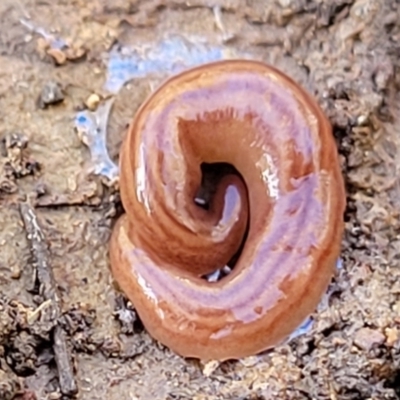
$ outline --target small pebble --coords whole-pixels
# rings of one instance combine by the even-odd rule
[[[357,125],[359,126],[363,126],[367,125],[367,124],[369,121],[369,116],[367,115],[362,114],[357,117]]]
[[[58,65],[62,65],[66,63],[67,58],[66,54],[61,50],[56,48],[51,48],[47,50],[47,54],[49,55],[54,59],[56,64]]]
[[[38,107],[42,109],[46,108],[50,105],[56,104],[62,102],[65,97],[64,92],[61,86],[58,82],[50,81],[45,84],[37,101]]]
[[[363,350],[370,351],[373,347],[378,346],[385,342],[385,337],[382,333],[377,330],[375,330],[368,328],[361,328],[356,334],[354,340],[354,344],[358,347]]]
[[[393,346],[399,339],[399,333],[397,329],[395,328],[386,328],[385,331],[386,338],[386,342],[389,346]]]
[[[204,376],[209,377],[213,374],[220,365],[220,362],[216,360],[211,360],[203,365],[203,367],[202,372]]]
[[[287,8],[291,6],[292,0],[278,0],[279,5],[283,8]]]
[[[36,192],[37,197],[43,196],[47,194],[48,193],[48,189],[45,183],[41,182],[39,182],[35,185],[34,190],[35,194]]]
[[[254,367],[260,360],[258,356],[250,356],[243,358],[240,360],[239,360],[241,364],[248,368],[250,367]]]
[[[12,267],[11,274],[11,278],[14,279],[20,279],[21,275],[22,272],[20,267],[18,266],[20,265],[18,265],[13,268]]]
[[[85,104],[88,109],[92,111],[96,110],[100,102],[100,96],[94,93],[93,93],[86,99]]]

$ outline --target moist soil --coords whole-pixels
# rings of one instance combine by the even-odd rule
[[[398,399],[400,395],[400,124],[400,2],[393,0],[190,0],[116,0],[70,1],[2,0],[0,8],[0,222],[0,400],[69,399],[91,400],[174,399],[288,399],[305,400]],[[110,274],[107,244],[113,224],[121,209],[117,187],[92,174],[93,164],[89,151],[74,130],[75,113],[87,107],[95,108],[97,101],[107,95],[104,86],[108,67],[104,59],[114,45],[133,47],[143,42],[155,47],[170,33],[211,44],[236,54],[243,54],[275,65],[307,88],[318,100],[332,123],[347,189],[347,206],[340,266],[308,332],[262,355],[216,364],[183,359],[152,339],[144,330],[130,303],[118,291]],[[130,81],[117,94],[108,127],[108,149],[114,161],[118,159],[119,148],[127,125],[160,78],[151,75]],[[21,203],[31,203],[50,251],[45,254],[55,276],[49,280],[59,291],[58,309],[53,307],[36,273],[40,260],[32,258],[32,245],[21,217]],[[59,357],[71,361],[72,373],[65,378],[76,382],[78,392],[73,394],[60,388]],[[59,327],[66,347],[55,357],[55,327]],[[67,45],[59,47],[49,35],[63,39]]]

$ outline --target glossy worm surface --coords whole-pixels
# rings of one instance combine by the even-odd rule
[[[152,336],[183,356],[221,360],[254,354],[280,343],[315,309],[332,276],[340,248],[345,200],[344,187],[330,124],[313,98],[287,76],[270,66],[255,61],[235,60],[208,64],[184,72],[170,79],[151,95],[136,114],[122,147],[120,162],[120,181],[122,201],[126,211],[114,227],[110,251],[112,271],[118,284],[135,306],[145,326]],[[209,282],[201,277],[234,262],[233,272],[216,282]]]

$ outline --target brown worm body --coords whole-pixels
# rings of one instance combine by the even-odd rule
[[[239,60],[219,62],[198,67],[182,73],[168,80],[142,105],[131,125],[121,151],[121,195],[126,214],[120,218],[113,231],[110,253],[112,269],[115,279],[136,308],[145,326],[151,335],[181,355],[205,360],[237,358],[257,353],[280,343],[314,310],[332,277],[340,249],[345,201],[344,187],[330,124],[313,98],[289,78],[274,68],[258,62]],[[221,178],[207,211],[199,207],[193,202],[202,180],[201,166],[203,164],[226,163],[234,166],[241,176],[229,174]],[[232,273],[217,282],[208,282],[200,277],[222,267],[229,262],[240,247],[246,231],[246,239]]]

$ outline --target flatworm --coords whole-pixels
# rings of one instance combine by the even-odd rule
[[[256,61],[231,60],[202,65],[174,76],[158,88],[140,108],[131,124],[121,150],[120,165],[121,198],[126,212],[114,227],[110,248],[112,272],[119,285],[133,303],[150,334],[179,354],[204,360],[224,360],[252,355],[279,344],[315,309],[333,274],[341,243],[345,194],[336,147],[329,122],[314,99],[289,77],[271,66]],[[227,265],[233,267],[233,271],[214,283],[201,278]]]

